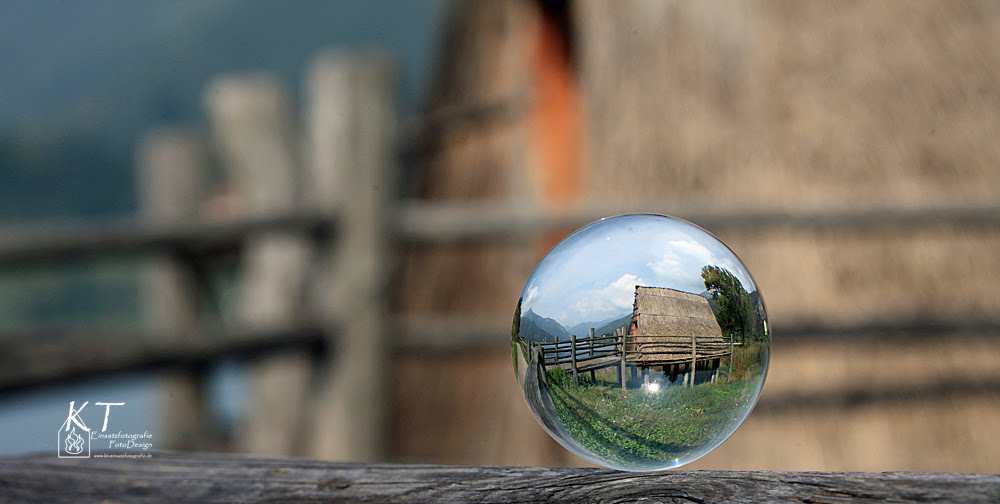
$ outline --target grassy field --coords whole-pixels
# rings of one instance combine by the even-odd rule
[[[579,444],[595,455],[617,466],[638,469],[652,469],[685,461],[722,441],[736,428],[762,377],[759,373],[729,382],[703,383],[693,387],[665,386],[654,392],[643,389],[622,389],[615,384],[599,381],[594,383],[584,380],[578,385],[573,383],[562,369],[552,369],[548,374],[551,398],[561,423]]]

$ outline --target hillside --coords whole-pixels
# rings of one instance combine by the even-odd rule
[[[589,335],[589,329],[592,328],[599,329],[620,318],[619,316],[614,316],[598,321],[583,322],[567,328],[567,330],[570,334],[574,334],[581,337]],[[601,334],[598,330],[597,334]]]
[[[526,313],[522,315],[520,326],[520,331],[521,337],[528,341],[535,342],[551,342],[556,341],[557,337],[564,341],[569,339],[570,335],[563,326],[553,319],[540,316],[529,309]]]
[[[623,327],[627,328],[631,320],[632,314],[631,312],[619,318],[612,320],[601,326],[596,329],[595,334],[600,335],[612,334],[618,329]]]

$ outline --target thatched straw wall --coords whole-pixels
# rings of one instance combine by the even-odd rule
[[[630,355],[629,360],[642,364],[659,364],[690,359],[693,342],[698,355],[709,357],[720,353],[725,342],[720,327],[706,298],[698,295],[666,288],[636,286],[631,335],[627,338],[626,351],[639,352],[634,357]]]
[[[584,121],[579,202],[663,201],[672,208],[796,210],[995,203],[1000,179],[1000,113],[1000,2],[939,0],[908,2],[684,1],[571,2],[573,57]],[[836,325],[911,318],[983,317],[1000,312],[1000,229],[939,225],[872,232],[846,228],[815,229],[723,230],[720,236],[755,274],[775,325],[807,321]],[[912,395],[921,401],[831,403],[808,410],[760,410],[722,447],[693,465],[694,469],[997,471],[1000,438],[981,426],[1000,421],[1000,405],[993,395],[967,386],[961,394]],[[541,465],[586,464],[550,442],[528,413],[510,375],[510,352],[500,351],[467,354],[407,353],[396,359],[393,455],[396,460],[450,463]],[[863,394],[1000,378],[1000,333],[954,334],[932,341],[878,333],[863,342],[834,338],[814,345],[784,342],[780,331],[761,406],[827,393]],[[530,80],[538,21],[536,2],[459,2],[430,108],[501,97]],[[417,249],[403,259],[398,307],[405,314],[446,312],[508,320],[524,279],[544,249],[505,243]],[[530,147],[536,135],[523,120],[455,128],[423,169],[411,176],[422,197],[444,200],[486,199],[544,206],[542,169],[550,164]],[[532,95],[542,86],[527,82]]]
[[[507,103],[512,107],[507,116],[480,120],[449,122],[407,175],[409,196],[437,202],[511,203],[525,209],[545,204],[534,156],[531,126],[525,119],[535,111],[517,111],[518,103],[539,88],[532,68],[541,18],[535,3],[524,1],[498,2],[457,2],[443,38],[440,67],[432,84],[426,112],[447,114],[449,108]],[[398,354],[394,364],[393,439],[394,460],[409,461],[516,465],[529,463],[566,464],[570,457],[541,429],[525,406],[518,387],[512,386],[510,351],[493,353],[473,352],[408,352]],[[465,318],[510,320],[525,278],[547,249],[540,243],[474,242],[413,244],[403,250],[396,286],[396,310],[403,316],[455,316]],[[474,376],[490,376],[485,380],[469,380]]]

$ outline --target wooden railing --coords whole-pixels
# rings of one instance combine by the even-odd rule
[[[678,362],[690,362],[693,356],[698,360],[712,359],[727,355],[731,352],[731,344],[727,342],[698,342],[697,336],[643,335],[637,337],[618,335],[606,335],[600,337],[572,338],[567,341],[533,343],[540,348],[545,359],[542,365],[582,364],[591,361],[609,357],[619,357],[624,353],[626,362],[632,362],[641,357],[654,357],[656,366]],[[638,350],[628,350],[627,345],[648,345],[653,348]],[[632,338],[641,338],[640,342]]]
[[[599,337],[576,338],[574,335],[569,341],[535,343],[541,350],[544,359],[542,364],[546,366],[568,364],[579,364],[611,356],[617,357],[621,355],[622,349],[623,336],[606,335]]]
[[[71,383],[115,373],[202,369],[226,359],[253,360],[275,354],[307,352],[317,364],[329,360],[333,351],[332,338],[336,333],[332,325],[304,322],[283,327],[230,329],[222,328],[201,328],[185,334],[153,334],[127,330],[72,328],[68,330],[40,329],[25,331],[4,340],[0,346],[0,394],[19,392],[45,386]]]
[[[695,335],[686,336],[668,335],[627,335],[620,331],[613,335],[596,336],[591,329],[591,334],[584,338],[578,338],[574,335],[567,341],[543,342],[518,341],[527,354],[537,359],[540,372],[545,373],[549,366],[558,366],[569,371],[574,382],[579,384],[579,374],[589,372],[593,383],[596,370],[616,366],[619,386],[626,389],[628,379],[625,374],[626,366],[630,365],[646,368],[685,365],[684,374],[693,373],[699,362],[711,361],[732,355],[733,342],[723,340],[719,337],[711,338],[700,338]],[[687,385],[693,385],[695,381],[692,374]]]

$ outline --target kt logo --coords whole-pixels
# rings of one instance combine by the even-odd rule
[[[90,402],[84,402],[79,408],[75,408],[75,401],[70,401],[69,406],[69,411],[66,419],[57,432],[57,457],[62,458],[91,458],[91,430],[86,424],[80,415]],[[125,402],[115,403],[96,402],[95,406],[105,406],[102,432],[106,431],[110,414],[111,406],[124,406]]]

